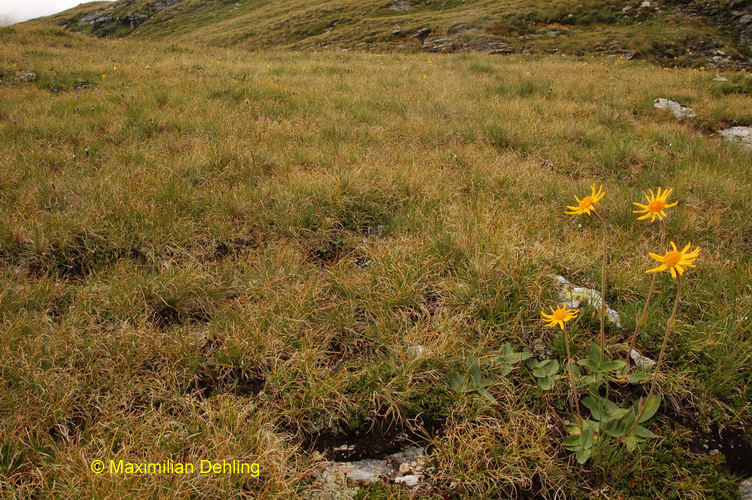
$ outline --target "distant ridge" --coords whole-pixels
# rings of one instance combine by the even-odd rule
[[[103,37],[129,37],[181,44],[199,44],[215,46],[235,46],[251,49],[278,47],[301,49],[315,48],[444,52],[472,51],[494,53],[564,53],[583,56],[605,54],[644,59],[666,66],[736,68],[750,67],[752,56],[752,0],[639,1],[603,0],[568,1],[418,0],[274,0],[121,0],[85,4],[59,14],[23,23],[30,27],[58,27],[67,31]]]

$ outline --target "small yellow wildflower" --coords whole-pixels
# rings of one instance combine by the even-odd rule
[[[545,312],[541,312],[542,317],[544,322],[547,322],[546,327],[554,327],[558,324],[564,331],[564,323],[576,318],[579,311],[578,309],[573,309],[569,310],[563,307],[559,307],[555,310],[550,306],[549,306],[553,314],[546,314]]]
[[[581,200],[576,195],[575,198],[577,200],[578,206],[569,206],[565,207],[572,211],[565,214],[576,215],[584,214],[591,215],[591,211],[594,211],[596,205],[600,205],[599,201],[602,199],[605,194],[600,186],[596,194],[595,183],[591,187],[591,195],[587,196]]]
[[[666,252],[664,256],[660,256],[649,252],[650,257],[661,263],[660,267],[646,271],[646,273],[663,271],[668,269],[671,273],[672,277],[676,278],[676,271],[681,276],[685,270],[685,268],[696,267],[692,262],[696,259],[701,249],[698,247],[693,251],[688,253],[690,246],[689,242],[680,253],[674,242],[670,242],[673,249]]]
[[[657,216],[661,221],[666,215],[663,209],[675,206],[678,202],[667,204],[667,199],[673,190],[673,188],[666,190],[661,195],[661,189],[659,186],[657,196],[653,193],[652,189],[649,190],[650,196],[646,193],[644,194],[649,204],[645,205],[634,202],[632,202],[643,210],[634,210],[633,213],[640,213],[645,214],[637,218],[640,220],[644,220],[651,217],[651,222],[653,222]]]

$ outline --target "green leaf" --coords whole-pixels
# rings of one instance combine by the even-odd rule
[[[504,365],[509,365],[514,364],[518,362],[523,361],[531,357],[532,353],[527,352],[523,352],[517,353],[512,350],[511,344],[507,342],[501,348],[502,354],[496,358],[497,363]]]
[[[467,359],[469,367],[469,372],[472,376],[472,377],[476,384],[480,382],[481,378],[481,374],[480,367],[476,358],[471,355],[467,355]]]
[[[625,443],[627,450],[631,450],[642,440],[637,437],[633,435],[632,435],[625,437],[624,442]]]
[[[580,447],[581,439],[581,434],[573,434],[569,436],[562,442],[562,443],[565,448],[567,448]]]
[[[616,405],[607,399],[593,393],[583,398],[582,402],[584,406],[590,410],[594,418],[599,421],[605,421],[611,419],[614,413],[620,410]]]
[[[591,450],[589,449],[580,449],[575,451],[576,458],[579,464],[584,464],[590,456],[591,454]]]
[[[648,380],[652,377],[650,375],[643,372],[633,372],[635,373],[630,373],[627,377],[629,383],[633,384],[637,384],[646,380]]]
[[[649,430],[641,425],[637,425],[634,430],[634,434],[642,438],[658,438],[659,436],[653,433]]]
[[[626,362],[622,360],[615,361],[607,361],[602,364],[601,369],[605,371],[614,371],[619,370],[626,366]]]
[[[626,409],[618,408],[610,412],[610,419],[616,420],[626,416],[626,415],[630,413],[630,410]]]
[[[588,428],[584,429],[580,436],[580,444],[583,449],[589,449],[592,447],[594,440],[594,434],[592,429]]]
[[[621,418],[610,420],[604,424],[604,431],[610,435],[617,437],[622,437],[635,425],[635,417],[630,413],[628,412]]]
[[[581,372],[579,368],[576,364],[570,363],[569,365],[568,363],[569,370],[566,370],[569,372],[571,369],[571,372],[575,378],[580,378],[581,376]]]
[[[600,366],[602,361],[601,350],[600,346],[596,344],[592,344],[590,348],[589,359],[593,361],[596,366]]]
[[[497,384],[496,380],[491,379],[487,378],[482,378],[481,381],[475,384],[475,387],[479,389],[482,388],[488,387]]]
[[[578,360],[577,363],[578,365],[583,366],[587,368],[591,371],[597,371],[599,367],[597,362],[594,361],[589,358],[587,358],[582,360]]]
[[[491,402],[491,403],[496,404],[498,403],[496,399],[484,388],[478,388],[477,391],[478,393]]]
[[[533,374],[537,377],[546,377],[551,376],[558,373],[560,367],[558,361],[553,359],[545,359],[540,365],[538,369],[533,371]]]
[[[638,423],[644,422],[653,417],[657,412],[660,406],[660,401],[661,399],[659,394],[654,394],[649,400],[643,401],[644,398],[642,398],[632,406],[637,410],[635,415],[639,414],[640,405],[642,405],[642,414],[639,419]]]
[[[608,415],[605,409],[601,403],[592,396],[587,396],[582,399],[582,403],[591,413],[593,417],[597,420],[605,420]]]
[[[538,381],[540,387],[544,390],[549,390],[553,387],[555,382],[553,378],[549,376],[541,378],[539,378]]]
[[[463,392],[461,389],[461,380],[459,375],[453,372],[449,373],[450,386],[452,389],[458,392]]]

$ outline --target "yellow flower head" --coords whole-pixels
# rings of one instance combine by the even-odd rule
[[[550,306],[549,306],[553,314],[547,314],[544,312],[540,312],[545,323],[547,321],[546,327],[554,327],[558,324],[564,331],[564,323],[576,318],[579,311],[578,309],[574,309],[568,310],[563,307],[559,307],[555,310]]]
[[[668,189],[661,194],[661,189],[659,186],[657,196],[653,193],[652,189],[649,190],[650,196],[646,193],[644,194],[649,204],[645,205],[634,202],[632,202],[643,210],[634,210],[633,213],[640,213],[645,214],[637,218],[639,220],[644,220],[651,217],[651,222],[653,222],[657,216],[661,221],[666,215],[663,209],[675,206],[678,202],[667,204],[667,199],[673,190],[674,189]]]
[[[646,271],[647,273],[663,271],[667,269],[670,270],[672,277],[676,278],[676,271],[681,276],[685,270],[685,268],[696,267],[692,262],[696,259],[701,249],[698,247],[693,251],[688,253],[690,246],[689,242],[680,253],[674,242],[670,242],[673,249],[666,252],[665,256],[660,256],[649,252],[649,256],[662,264],[659,267]]]
[[[566,206],[572,211],[564,213],[571,215],[577,215],[584,214],[591,215],[591,211],[594,211],[596,205],[600,205],[599,201],[602,199],[605,194],[600,186],[596,194],[595,183],[591,187],[591,195],[587,196],[581,200],[576,195],[575,198],[577,200],[578,206]]]

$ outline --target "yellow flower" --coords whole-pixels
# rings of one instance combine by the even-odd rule
[[[575,198],[577,200],[578,206],[567,206],[567,208],[573,211],[569,212],[565,212],[566,214],[575,215],[585,214],[590,215],[592,210],[594,210],[596,205],[600,205],[599,201],[602,199],[605,194],[600,186],[598,191],[596,194],[595,183],[591,187],[591,195],[587,196],[581,200],[576,195]]]
[[[645,205],[634,202],[632,202],[643,210],[634,210],[633,213],[641,213],[645,214],[637,218],[639,220],[644,220],[651,217],[651,222],[653,222],[657,216],[661,221],[666,215],[663,209],[675,206],[678,202],[667,204],[667,199],[673,190],[674,189],[668,189],[661,194],[661,189],[659,186],[657,196],[653,193],[652,189],[649,190],[650,196],[646,193],[644,194],[649,204]]]
[[[564,331],[564,323],[576,318],[579,311],[578,309],[574,309],[568,310],[565,308],[560,307],[555,310],[550,306],[549,306],[553,314],[546,314],[545,312],[541,312],[544,322],[549,322],[544,326],[549,327],[554,327],[558,324]]]
[[[670,270],[672,277],[676,278],[676,271],[681,276],[685,270],[685,268],[696,267],[692,262],[696,259],[701,249],[698,247],[693,251],[688,253],[690,246],[689,242],[680,253],[674,242],[670,242],[673,249],[666,252],[665,256],[660,256],[649,252],[649,256],[662,264],[659,267],[646,271],[647,273],[663,271],[667,269]]]

